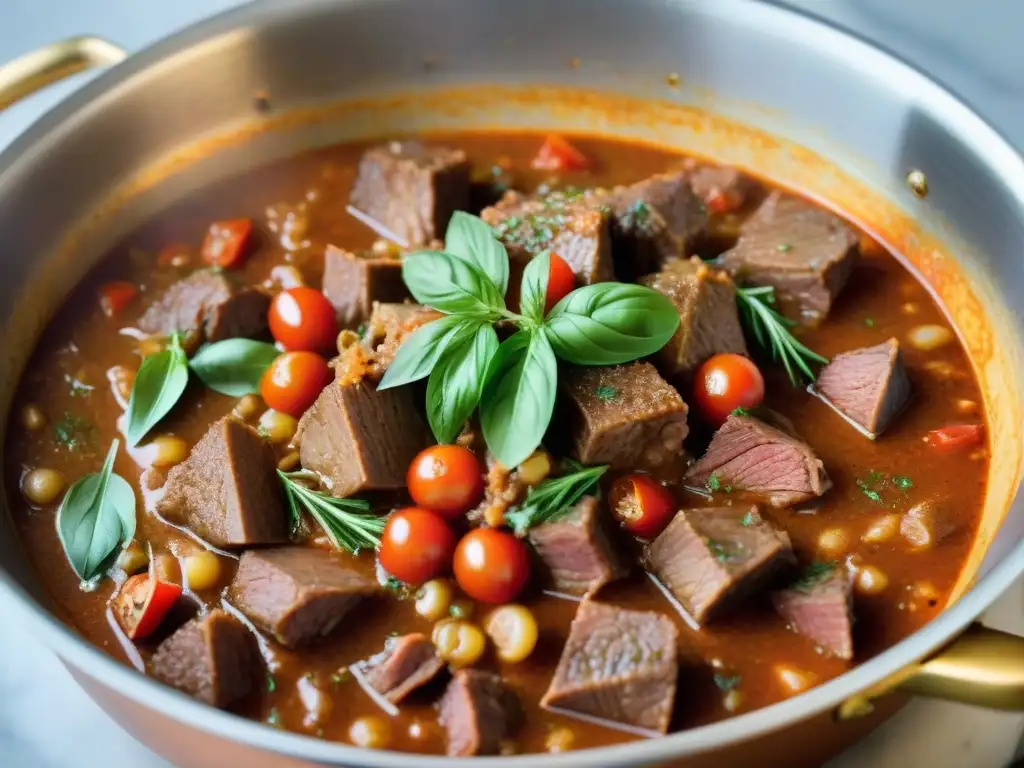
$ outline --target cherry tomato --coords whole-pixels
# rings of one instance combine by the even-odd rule
[[[705,204],[710,211],[715,214],[724,214],[732,212],[741,207],[743,200],[741,194],[736,191],[729,191],[716,187],[709,192],[705,198]]]
[[[530,573],[529,555],[522,541],[510,533],[493,528],[477,528],[464,535],[455,551],[454,572],[459,588],[473,599],[489,603],[507,603],[513,601],[522,591],[529,579]]]
[[[322,391],[334,378],[334,374],[323,357],[313,352],[299,351],[285,353],[277,357],[262,375],[260,382],[260,394],[270,408],[299,418],[314,402]]]
[[[138,294],[138,288],[132,283],[125,281],[111,281],[100,287],[100,304],[105,315],[111,317],[125,309],[135,298]]]
[[[210,226],[201,249],[201,257],[209,265],[227,268],[240,265],[245,255],[244,251],[250,239],[252,231],[252,222],[248,219],[236,219],[213,222]]]
[[[419,506],[439,513],[449,519],[457,518],[477,505],[484,495],[484,480],[481,465],[475,454],[467,448],[457,445],[435,445],[420,452],[411,463],[407,475],[407,485],[414,502]]]
[[[434,512],[414,507],[408,507],[392,513],[382,534],[379,555],[380,564],[388,574],[408,584],[419,585],[442,574],[449,568],[455,545],[455,535],[441,516]]]
[[[588,158],[561,136],[556,134],[552,134],[547,136],[538,153],[531,162],[531,166],[535,169],[555,172],[584,171],[591,167]]]
[[[764,382],[761,372],[751,360],[739,354],[724,353],[713,356],[698,369],[694,383],[694,398],[705,420],[715,426],[721,425],[736,408],[754,408],[761,404],[764,396]]]
[[[283,291],[273,299],[268,318],[271,335],[287,350],[325,351],[334,347],[339,332],[335,308],[321,291],[305,286],[296,286]]]
[[[550,258],[548,282],[545,300],[545,314],[551,310],[559,301],[575,289],[575,275],[567,262],[555,253],[551,253]]]
[[[982,444],[984,436],[984,428],[980,425],[972,424],[970,425],[953,425],[929,431],[926,437],[926,442],[931,446],[940,450],[953,451],[975,447]]]
[[[613,515],[627,531],[640,538],[653,539],[663,530],[674,515],[677,507],[676,502],[671,492],[648,475],[635,473],[617,478],[612,486],[610,494],[610,503]]]
[[[133,640],[146,638],[155,630],[182,593],[181,586],[172,582],[162,580],[156,574],[136,574],[125,582],[115,600],[114,614],[128,638]]]

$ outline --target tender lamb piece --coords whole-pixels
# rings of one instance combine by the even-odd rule
[[[443,236],[453,211],[468,209],[470,201],[470,164],[464,151],[445,147],[427,146],[417,141],[393,141],[386,144],[368,149],[362,156],[350,200],[352,206],[380,223],[411,247],[422,246]]]
[[[853,641],[852,637],[853,619],[851,582],[848,574],[837,572],[835,568],[815,564],[807,569],[802,578],[786,589],[771,594],[776,609],[794,631],[808,638],[825,651],[839,658],[848,660],[853,658]]]
[[[314,404],[300,419],[295,438],[299,448],[301,464],[306,469],[318,472],[331,495],[343,497],[367,490],[390,490],[404,488],[406,471],[415,456],[433,442],[431,434],[415,404],[415,388],[404,387],[377,391],[375,381],[369,379],[348,383],[335,380],[323,390]]]
[[[776,299],[781,312],[792,320],[813,326],[825,319],[835,298],[843,287],[857,262],[859,237],[842,219],[828,211],[796,197],[773,192],[743,226],[736,246],[719,257],[720,264],[741,284],[774,286]]]
[[[331,633],[354,607],[366,597],[377,594],[381,589],[372,579],[353,569],[341,558],[328,551],[309,547],[289,546],[247,551],[242,555],[236,574],[228,590],[228,600],[258,628],[272,635],[277,642],[288,648],[297,648],[309,645]]]
[[[530,529],[529,538],[540,559],[550,571],[551,585],[554,590],[570,594],[592,594],[608,583],[626,575],[628,569],[621,555],[612,545],[606,511],[596,497],[586,495],[563,517]]]
[[[560,383],[561,394],[560,411],[553,424],[560,431],[567,430],[574,456],[585,465],[610,464],[614,468],[656,468],[684,455],[683,440],[688,433],[686,418],[688,409],[676,389],[667,383],[650,363],[634,362],[617,366],[576,367],[565,370]]]
[[[264,666],[255,637],[234,617],[222,610],[216,609],[205,615],[191,620],[176,631],[159,645],[150,662],[151,671],[157,679],[207,704],[220,708],[227,708],[255,691],[264,678]]]
[[[385,369],[392,362],[397,351],[406,338],[419,328],[432,321],[441,318],[443,314],[422,305],[405,303],[390,303],[374,302],[363,338],[363,343],[373,351],[376,362]]]
[[[788,535],[776,529],[761,517],[756,507],[733,506],[727,507],[687,509],[677,513],[666,529],[645,549],[644,564],[675,597],[690,616],[699,624],[716,618],[768,584],[779,571],[795,562]]]
[[[907,405],[911,394],[911,388],[897,339],[891,338],[881,344],[838,354],[822,369],[813,390],[835,410],[858,426],[870,439],[875,439]]]
[[[162,497],[155,504],[156,511],[171,522],[185,525],[201,538],[218,547],[233,548],[285,543],[289,541],[288,518],[281,487],[276,474],[277,461],[272,448],[251,427],[232,417],[226,417],[212,424],[184,462],[171,468],[168,473]]]
[[[752,416],[731,414],[714,435],[703,457],[690,467],[683,479],[692,486],[720,486],[757,496],[773,507],[788,507],[822,495],[831,488],[832,484],[821,462],[806,443]]]
[[[401,261],[398,257],[380,256],[370,251],[354,252],[328,245],[325,251],[322,290],[337,311],[340,324],[346,327],[353,327],[368,320],[376,302],[401,302],[410,295],[402,279]]]
[[[579,607],[551,684],[541,700],[541,707],[552,711],[565,710],[605,719],[654,734],[666,734],[672,716],[678,676],[677,644],[678,632],[672,621],[660,613],[622,609],[616,606],[585,600]]]
[[[430,638],[417,632],[403,636],[388,638],[382,651],[355,666],[362,674],[367,685],[393,704],[398,704],[416,689],[432,681],[445,666]]]
[[[499,675],[474,669],[460,669],[454,673],[439,704],[439,720],[447,733],[447,754],[451,756],[495,755],[499,753],[502,741],[512,736],[521,719],[521,711],[518,699]]]
[[[757,188],[756,181],[737,169],[725,166],[704,165],[690,159],[686,166],[689,182],[693,191],[705,204],[711,213],[724,213],[737,210],[745,205]]]
[[[672,379],[688,379],[705,360],[718,353],[733,353],[747,355],[747,350],[736,304],[735,287],[726,273],[711,268],[697,257],[691,259],[671,261],[658,273],[641,278],[640,283],[665,295],[679,311],[680,324],[672,339],[654,356],[663,375]]]
[[[236,337],[257,337],[266,333],[270,296],[260,289],[236,284],[223,274],[209,269],[201,269],[169,286],[138,320],[139,329],[152,335],[168,335],[175,333],[202,335],[209,343]]]

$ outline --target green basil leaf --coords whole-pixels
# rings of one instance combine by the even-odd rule
[[[494,282],[475,265],[457,256],[437,251],[419,251],[404,257],[402,271],[403,279],[410,291],[418,302],[447,314],[456,314],[483,319],[496,319],[504,305],[502,296]]]
[[[525,268],[523,274],[520,296],[520,314],[532,321],[539,324],[543,321],[550,268],[550,251],[545,251],[532,258]]]
[[[477,217],[457,210],[452,215],[445,236],[445,252],[456,256],[470,263],[490,278],[499,291],[501,297],[506,295],[509,277],[509,260],[505,247],[498,239],[490,226]]]
[[[453,340],[468,336],[477,328],[477,322],[457,316],[448,316],[430,322],[415,331],[403,341],[390,365],[376,388],[382,390],[410,383],[426,377],[434,368],[438,360],[447,347]]]
[[[561,300],[550,312],[544,326],[545,333],[558,357],[578,365],[613,365],[644,357],[660,349],[671,339],[679,324],[679,314],[671,302],[662,294],[640,285],[609,282],[590,285],[577,289]]]
[[[188,367],[187,358],[176,337],[172,337],[170,347],[144,360],[137,374],[131,393],[126,419],[126,437],[129,446],[134,447],[174,406],[186,388],[188,377]]]
[[[540,445],[552,417],[557,387],[557,361],[546,335],[538,329],[531,331],[520,331],[501,344],[489,367],[480,408],[480,419],[486,445],[504,466],[511,468],[520,464]]]
[[[479,402],[489,365],[499,347],[497,333],[489,323],[480,323],[472,336],[458,340],[449,345],[430,375],[427,387],[427,415],[431,428],[438,443],[452,443],[458,435],[466,419],[470,417]]]
[[[101,471],[82,477],[69,488],[57,512],[56,520],[59,539],[71,565],[80,579],[89,580],[102,571],[104,564],[120,545],[129,541],[134,537],[136,525],[136,501],[134,491],[128,482],[111,471],[120,443],[114,439]]]
[[[195,354],[189,363],[189,367],[207,387],[227,396],[240,397],[249,394],[258,394],[261,377],[280,352],[274,345],[245,338],[232,338],[204,346]]]

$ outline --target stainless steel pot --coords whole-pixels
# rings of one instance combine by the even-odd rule
[[[743,166],[835,205],[897,248],[932,287],[960,329],[984,388],[994,447],[984,524],[953,605],[923,630],[841,677],[783,703],[719,723],[648,741],[580,753],[478,760],[505,766],[689,764],[817,764],[897,706],[900,698],[887,697],[867,720],[835,723],[871,711],[873,699],[895,688],[1007,708],[1024,708],[1024,641],[970,624],[1024,569],[1024,504],[1015,499],[1022,468],[1022,324],[1013,309],[1024,287],[1024,163],[1005,141],[957,99],[903,63],[842,32],[773,5],[745,0],[584,0],[493,2],[458,0],[264,0],[191,27],[117,65],[49,113],[0,155],[0,306],[7,360],[0,387],[4,415],[32,344],[60,301],[114,239],[152,211],[217,176],[306,147],[361,136],[456,126],[558,127],[618,135],[668,145]],[[99,704],[146,744],[182,765],[281,765],[442,766],[446,759],[364,751],[286,733],[207,708],[124,667],[87,644],[53,617],[4,515],[5,535],[0,541],[0,588],[14,597],[22,620],[56,651]],[[0,68],[0,107],[69,72],[119,59],[116,47],[85,37]],[[929,191],[907,188],[912,169],[925,174]],[[786,759],[771,757],[782,744]]]

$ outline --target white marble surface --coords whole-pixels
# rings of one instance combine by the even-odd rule
[[[1005,133],[1019,147],[1024,147],[1024,49],[1019,38],[1024,5],[1007,0],[792,0],[788,3],[830,19],[892,49],[953,88]],[[168,765],[128,737],[79,690],[57,660],[16,626],[0,621],[0,765],[37,768],[122,768],[164,768]],[[987,712],[953,704],[916,700],[872,736],[832,763],[829,768],[916,768],[1001,768],[1013,758],[1024,724],[1023,715]],[[0,0],[0,62],[57,38],[75,34],[100,34],[133,50],[195,20],[236,4],[231,0]],[[83,82],[81,77],[0,113],[0,148],[35,117]],[[1024,633],[1024,584],[1016,585],[985,618],[994,626]],[[10,615],[0,598],[0,617]]]

